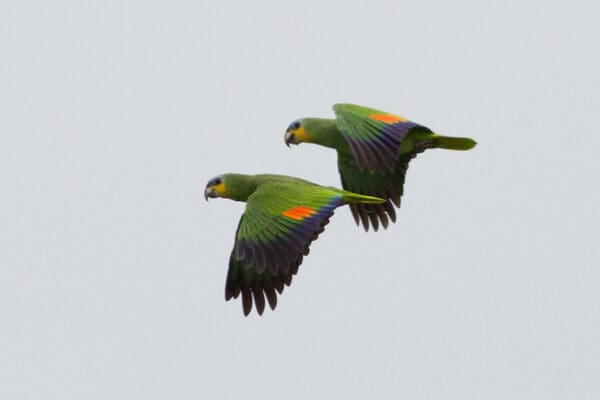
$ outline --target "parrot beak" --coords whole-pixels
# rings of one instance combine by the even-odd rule
[[[299,142],[295,134],[290,130],[289,130],[287,131],[286,132],[284,138],[286,146],[290,147],[290,143],[293,144],[297,145]]]
[[[219,194],[217,192],[214,187],[210,186],[205,188],[204,194],[205,200],[208,201],[208,198],[214,198],[219,197]]]

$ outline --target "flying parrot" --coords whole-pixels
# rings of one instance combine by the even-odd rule
[[[265,296],[272,310],[276,307],[277,301],[276,291],[281,294],[285,286],[291,285],[292,276],[296,274],[304,256],[308,255],[310,243],[322,232],[336,208],[345,204],[375,204],[385,202],[380,198],[358,194],[331,187],[325,187],[297,178],[278,175],[246,175],[229,173],[217,176],[207,183],[204,194],[206,199],[220,197],[246,202],[246,209],[239,222],[232,251],[230,257],[225,289],[225,299],[237,298],[241,294],[244,315],[248,315],[252,309],[253,299],[259,316],[263,313],[265,306]]]
[[[378,197],[386,199],[384,203],[361,203],[349,204],[357,225],[363,224],[364,229],[368,231],[370,223],[377,230],[380,223],[387,229],[389,221],[395,222],[396,216],[394,205],[399,208],[407,169],[410,161],[418,154],[430,148],[439,148],[455,150],[469,150],[477,144],[473,139],[438,135],[428,128],[399,116],[379,110],[352,104],[337,104],[333,106],[336,119],[310,118],[303,118],[296,120],[289,125],[284,137],[286,145],[303,143],[312,143],[335,149],[338,156],[338,167],[343,188],[350,191]]]

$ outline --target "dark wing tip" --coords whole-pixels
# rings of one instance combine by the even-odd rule
[[[265,288],[265,294],[269,305],[272,310],[276,309],[277,301],[277,296],[276,294],[273,286],[270,285]]]
[[[242,298],[242,303],[244,316],[248,316],[252,308],[252,294],[250,293],[250,289],[246,287],[241,290]]]
[[[264,311],[265,307],[265,301],[262,288],[258,287],[253,287],[252,292],[253,292],[256,309],[259,315],[262,315]]]
[[[395,223],[396,219],[396,213],[393,205],[389,198],[388,198],[385,203],[379,204],[352,204],[351,208],[358,226],[362,225],[365,231],[368,232],[370,227],[372,227],[374,231],[378,231],[380,225],[384,229],[389,228],[390,220]],[[359,222],[358,216],[361,218]]]

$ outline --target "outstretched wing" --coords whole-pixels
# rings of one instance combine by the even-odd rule
[[[383,174],[389,171],[394,171],[400,155],[400,149],[403,140],[410,130],[417,127],[428,129],[405,118],[378,110],[351,104],[336,104],[333,108],[336,115],[336,125],[349,145],[356,162],[356,168],[362,171],[366,169],[372,174],[376,172]]]
[[[280,183],[264,183],[248,198],[245,212],[241,219],[236,233],[235,244],[231,254],[225,290],[225,299],[237,298],[241,293],[244,314],[249,315],[253,301],[260,316],[264,312],[266,299],[272,309],[277,305],[277,292],[282,293],[284,286],[289,286],[304,256],[308,254],[310,243],[318,237],[334,212],[335,208],[343,204],[341,195],[335,192],[318,186],[298,183]]]
[[[411,160],[428,147],[428,143],[422,142],[413,146],[410,152],[400,155],[395,164],[393,171],[377,172],[372,174],[365,170],[360,169],[352,155],[338,152],[338,166],[343,188],[349,191],[379,197],[387,200],[382,204],[366,204],[358,203],[350,204],[351,211],[357,224],[362,223],[367,232],[371,224],[376,232],[380,224],[386,229],[390,221],[395,222],[396,214],[394,206],[400,207],[406,173]]]

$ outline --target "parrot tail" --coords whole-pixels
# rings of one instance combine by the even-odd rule
[[[347,203],[355,203],[374,204],[378,204],[385,203],[385,200],[377,197],[365,195],[358,194],[353,192],[343,191],[342,196],[343,201]]]
[[[454,150],[468,150],[474,147],[478,143],[474,140],[469,138],[457,137],[439,136],[439,135],[434,138],[434,147],[439,148]]]

